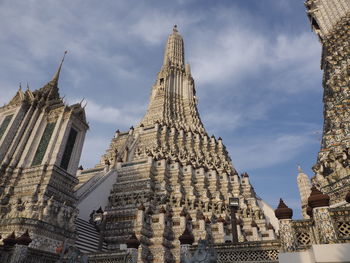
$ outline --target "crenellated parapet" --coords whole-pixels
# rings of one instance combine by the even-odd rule
[[[294,257],[298,257],[298,253],[301,255],[306,252],[312,255],[320,252],[312,248],[316,245],[323,245],[332,244],[329,248],[333,245],[333,249],[337,247],[333,244],[338,244],[348,243],[350,236],[349,232],[350,226],[350,207],[345,201],[343,206],[334,208],[330,207],[330,196],[319,191],[316,187],[312,187],[310,195],[308,198],[308,211],[309,219],[297,220],[292,219],[293,213],[292,209],[288,208],[282,200],[275,211],[276,215],[279,220],[280,227],[279,231],[280,241],[280,255],[286,252],[285,257],[292,257],[291,251],[297,253],[292,256]],[[335,253],[331,249],[328,253]],[[326,245],[321,249],[327,249]],[[345,245],[343,248],[347,248]]]

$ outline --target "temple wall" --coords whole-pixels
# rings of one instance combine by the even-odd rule
[[[112,170],[105,175],[101,176],[82,193],[80,193],[82,196],[78,202],[77,208],[79,209],[79,215],[78,217],[86,221],[89,221],[91,212],[98,209],[100,206],[104,207],[108,205],[108,198],[115,182],[116,182],[117,178],[117,174],[116,170]]]

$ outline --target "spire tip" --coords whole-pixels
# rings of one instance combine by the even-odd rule
[[[52,80],[51,81],[52,84],[57,87],[59,77],[60,73],[65,57],[68,52],[66,49],[64,52],[64,54],[61,61],[57,71],[54,76]]]
[[[173,27],[173,32],[178,32],[176,23]]]
[[[299,173],[302,173],[302,169],[300,164],[298,164],[297,167]]]

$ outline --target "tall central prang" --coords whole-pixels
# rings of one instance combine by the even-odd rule
[[[189,64],[185,66],[183,37],[179,34],[176,26],[174,26],[173,32],[169,37],[165,49],[163,66],[158,74],[156,82],[153,86],[149,106],[146,114],[141,123],[146,126],[154,125],[156,122],[187,131],[198,132],[196,133],[204,134],[205,132],[196,107],[197,103],[194,81],[192,77]]]
[[[77,192],[79,199],[80,218],[88,220],[92,209],[96,209],[101,205],[104,211],[104,223],[102,234],[109,250],[119,249],[134,233],[141,244],[139,262],[180,262],[180,242],[184,237],[193,239],[196,244],[199,239],[208,239],[215,243],[229,242],[232,238],[231,213],[228,203],[230,197],[239,198],[239,207],[237,213],[237,229],[239,242],[248,241],[270,240],[275,239],[274,227],[278,225],[272,209],[264,201],[257,197],[246,173],[239,176],[233,165],[221,138],[209,137],[204,128],[198,112],[195,87],[189,64],[185,65],[184,44],[182,37],[175,26],[166,43],[163,65],[152,88],[148,110],[139,125],[125,132],[116,132],[108,150],[103,156],[100,163],[93,168],[79,171],[78,176],[80,182]]]

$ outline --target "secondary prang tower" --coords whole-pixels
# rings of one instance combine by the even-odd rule
[[[74,194],[74,188],[78,183],[76,173],[79,162],[85,134],[88,127],[85,116],[84,108],[79,104],[69,105],[65,104],[59,94],[58,84],[63,58],[58,70],[51,81],[39,89],[32,91],[28,88],[24,91],[20,88],[11,101],[0,108],[0,232],[4,240],[12,231],[18,236],[28,230],[32,241],[29,246],[38,249],[54,252],[65,240],[67,244],[73,244],[76,238],[75,221],[78,212],[76,208],[76,198]]]
[[[247,241],[270,240],[276,238],[271,223],[277,225],[271,208],[263,201],[257,197],[246,173],[240,177],[234,167],[221,138],[208,137],[198,112],[195,85],[189,65],[185,65],[184,46],[183,39],[175,26],[166,43],[163,64],[151,91],[148,109],[140,124],[126,132],[117,131],[106,153],[101,159],[101,163],[92,169],[79,171],[80,185],[77,192],[80,199],[81,216],[86,218],[86,208],[95,209],[94,204],[104,193],[93,195],[99,187],[93,185],[112,175],[114,182],[104,209],[105,223],[103,237],[110,250],[118,249],[134,232],[141,243],[139,262],[180,262],[180,238],[185,229],[193,235],[196,243],[199,239],[209,238],[216,243],[222,243],[231,239],[230,216],[228,201],[230,197],[238,197],[240,205],[237,215],[238,219],[237,231],[240,242]],[[105,200],[99,199],[102,206]]]
[[[324,72],[323,79],[323,84],[324,92],[323,96],[324,108],[324,119],[322,143],[317,162],[313,169],[316,175],[313,179],[314,184],[318,186],[322,192],[328,193],[331,199],[331,204],[335,204],[344,200],[345,196],[350,189],[350,169],[349,165],[350,153],[350,46],[349,42],[350,36],[350,2],[347,0],[308,0],[305,4],[307,8],[308,15],[313,29],[318,36],[322,46],[322,51],[321,68]]]

